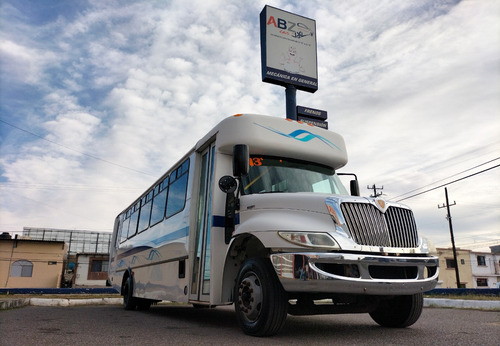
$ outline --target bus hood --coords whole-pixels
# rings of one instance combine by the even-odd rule
[[[345,196],[314,193],[301,192],[297,193],[268,193],[245,195],[240,198],[241,203],[240,212],[256,210],[291,210],[304,211],[325,214],[330,214],[332,209],[328,206],[337,205],[344,203],[360,203],[372,205],[379,210],[384,213],[390,206],[408,209],[408,207],[402,204],[387,201],[377,198],[371,198],[355,196]]]
[[[405,205],[386,201],[381,199],[352,196],[345,196],[311,193],[268,193],[242,196],[240,200],[240,222],[236,229],[236,234],[276,231],[328,232],[343,249],[359,251],[413,253],[424,253],[429,251],[418,235],[416,224],[411,210]]]
[[[327,214],[328,212],[325,206],[325,200],[331,195],[314,193],[262,193],[243,196],[240,199],[241,204],[240,209],[242,213],[246,211],[257,210],[266,210],[270,209],[277,210],[299,210]]]

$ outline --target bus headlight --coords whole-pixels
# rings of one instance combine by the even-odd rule
[[[327,233],[313,232],[299,232],[279,231],[278,234],[280,237],[289,242],[296,245],[308,247],[319,248],[340,249],[340,247],[336,241]]]
[[[422,241],[422,245],[421,246],[422,252],[437,256],[437,251],[435,246],[432,241],[428,238],[424,236],[421,237]]]

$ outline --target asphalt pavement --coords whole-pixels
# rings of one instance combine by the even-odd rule
[[[16,298],[0,297],[0,310],[14,308],[31,305],[32,306],[68,306],[91,305],[118,305],[122,304],[122,298],[41,298],[37,297],[27,298]],[[424,298],[424,307],[456,308],[463,309],[475,309],[493,311],[500,311],[500,301],[496,300],[469,300],[457,299],[435,298]]]

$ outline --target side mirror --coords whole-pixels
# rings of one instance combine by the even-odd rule
[[[351,180],[350,183],[350,192],[352,196],[360,196],[360,192],[359,185],[357,180]]]
[[[231,176],[227,175],[222,177],[221,177],[218,184],[221,191],[227,194],[231,194],[235,192],[237,187],[237,182],[235,178]]]
[[[356,174],[352,173],[337,173],[338,176],[345,176],[347,175],[352,176],[356,179],[352,180],[350,180],[350,194],[353,196],[360,196],[360,192],[359,185]]]
[[[233,147],[233,176],[240,177],[248,174],[249,168],[249,149],[247,145],[243,144],[238,144]]]

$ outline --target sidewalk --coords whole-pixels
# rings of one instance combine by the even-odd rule
[[[91,305],[119,305],[123,303],[123,298],[85,298],[81,299],[65,298],[0,298],[0,310],[25,306],[31,305],[32,306],[68,306]]]
[[[33,306],[69,306],[92,305],[119,305],[123,303],[123,298],[101,298],[79,299],[63,298],[65,299],[53,298],[0,298],[0,310],[21,307],[30,305]],[[471,309],[476,309],[492,311],[500,311],[500,301],[476,300],[446,299],[438,298],[424,298],[424,307]]]

